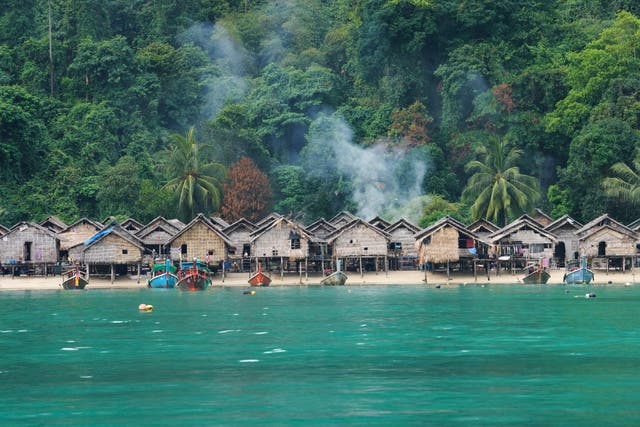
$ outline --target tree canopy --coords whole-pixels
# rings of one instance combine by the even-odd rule
[[[131,216],[143,222],[160,215],[189,219],[199,211],[213,215],[239,197],[232,176],[221,173],[246,157],[263,173],[273,192],[266,206],[306,221],[348,210],[367,216],[417,215],[422,226],[434,221],[439,213],[452,213],[463,222],[479,217],[501,221],[538,207],[555,217],[567,213],[582,222],[604,212],[629,223],[640,215],[626,186],[635,183],[619,164],[633,165],[640,141],[640,22],[636,1],[546,1],[362,0],[325,2],[314,0],[231,2],[226,0],[144,1],[8,0],[0,14],[0,224],[10,226],[21,220],[39,220],[51,214],[70,222],[82,217]],[[494,139],[511,142],[500,168],[485,146]],[[499,183],[503,198],[490,197],[485,189]],[[255,213],[234,208],[234,215]]]

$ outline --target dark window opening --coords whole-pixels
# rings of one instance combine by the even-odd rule
[[[187,253],[187,244],[182,244],[181,247],[181,253],[182,255],[186,255]]]

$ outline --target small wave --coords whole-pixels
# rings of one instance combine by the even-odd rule
[[[164,330],[158,329],[157,330],[153,330],[152,333],[160,333],[164,332]]]
[[[270,333],[266,331],[262,331],[260,332],[256,332],[253,334],[258,335],[262,335]]]
[[[244,360],[239,360],[239,363],[255,363],[259,362],[259,359],[242,359]]]
[[[64,351],[77,351],[80,349],[76,347],[64,347],[59,350]]]
[[[90,379],[94,377],[90,375],[89,375],[84,375],[79,377],[82,379]]]
[[[219,333],[217,334],[224,334],[232,332],[238,332],[241,330],[222,330],[217,332]]]
[[[270,354],[281,353],[286,352],[286,350],[279,348],[275,348],[275,349],[264,351],[263,354]]]
[[[119,324],[126,323],[130,322],[127,320],[114,320],[109,323],[115,324]]]

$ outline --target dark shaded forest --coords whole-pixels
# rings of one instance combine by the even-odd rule
[[[626,223],[638,218],[640,198],[640,7],[636,0],[490,0],[276,0],[272,1],[194,0],[1,0],[0,12],[0,223],[6,225],[56,215],[69,223],[79,218],[132,217],[144,223],[158,216],[191,219],[196,212],[252,219],[272,210],[307,223],[347,209],[364,217],[409,218],[424,227],[447,214],[465,222],[484,217],[500,225],[538,207],[556,218],[566,213],[583,222],[605,212]]]

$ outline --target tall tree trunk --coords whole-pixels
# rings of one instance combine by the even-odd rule
[[[51,0],[48,0],[48,33],[49,49],[50,71],[50,96],[53,97],[54,95],[54,66],[52,48],[52,15]]]

